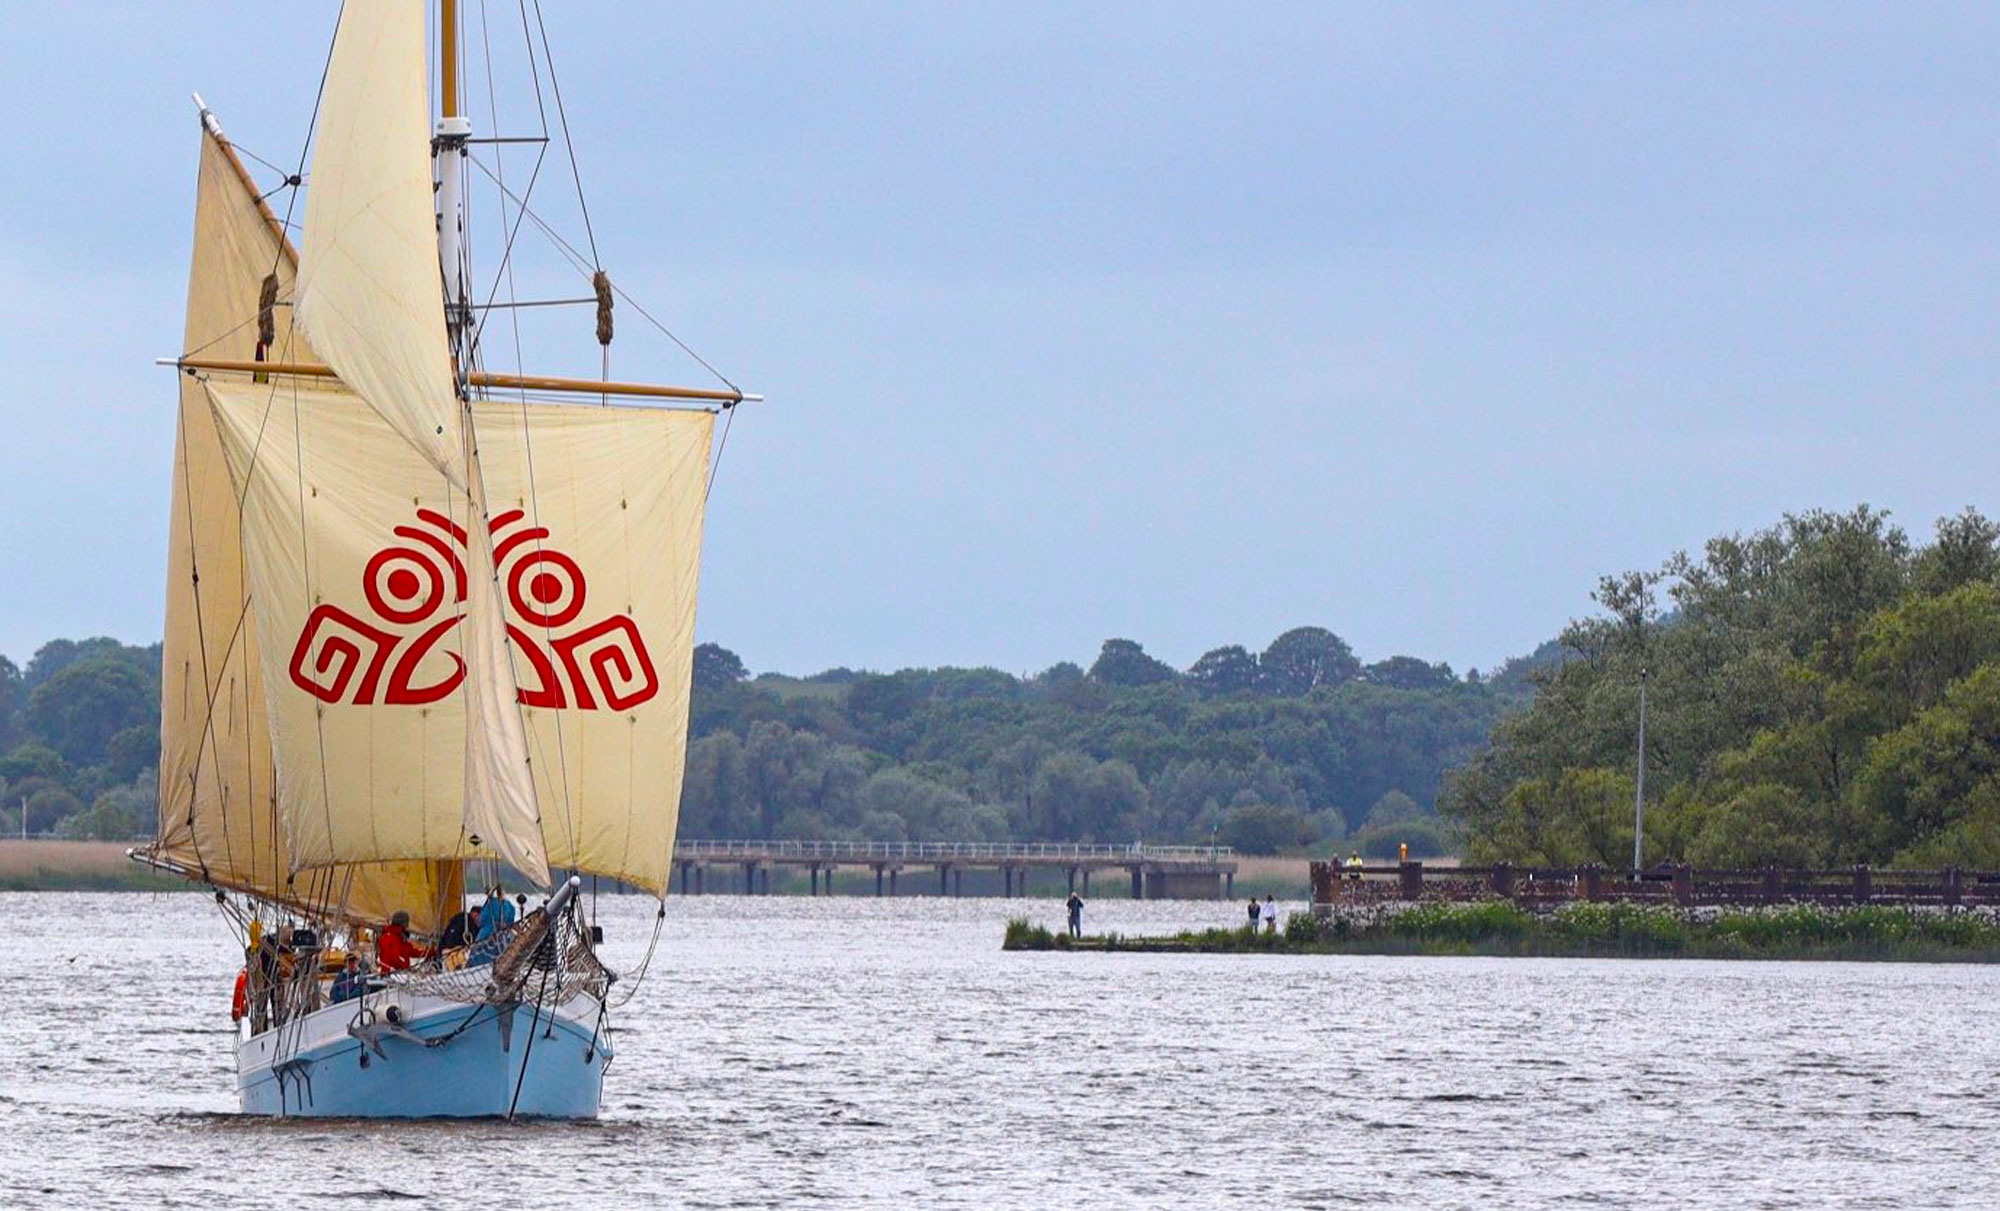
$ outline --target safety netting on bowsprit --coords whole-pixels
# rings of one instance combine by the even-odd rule
[[[386,984],[419,995],[470,1004],[503,1004],[526,1002],[546,1006],[561,1005],[586,992],[602,1000],[615,976],[596,957],[589,932],[570,911],[551,924],[545,910],[537,908],[512,927],[474,945],[443,953],[437,966],[385,976]]]

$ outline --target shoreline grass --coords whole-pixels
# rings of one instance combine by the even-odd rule
[[[1379,906],[1322,917],[1294,912],[1282,932],[1257,932],[1245,927],[1185,931],[1162,937],[1099,936],[1071,939],[1019,918],[1009,921],[1002,949],[1196,953],[1780,960],[2000,963],[2000,918],[1976,910],[1930,910],[1867,905],[1839,908],[1794,904],[1752,908],[1683,910],[1631,904],[1574,904],[1541,914],[1498,900],[1463,903]]]

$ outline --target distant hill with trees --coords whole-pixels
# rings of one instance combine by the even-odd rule
[[[1418,854],[1446,853],[1454,844],[1431,810],[1445,770],[1470,758],[1505,712],[1533,688],[1493,686],[1411,656],[1365,664],[1330,630],[1309,625],[1285,632],[1258,653],[1236,644],[1212,649],[1183,671],[1157,659],[1131,638],[1108,639],[1088,668],[1064,661],[1026,679],[990,668],[909,669],[885,674],[838,669],[800,679],[771,673],[751,678],[739,657],[713,644],[698,648],[696,691],[682,818],[684,835],[888,840],[1219,841],[1255,853],[1349,844],[1382,856],[1405,842]]]
[[[1712,867],[1835,867],[1853,863],[2000,868],[2000,527],[1972,510],[1937,522],[1931,543],[1917,545],[1883,513],[1865,508],[1787,516],[1768,530],[1713,538],[1698,554],[1677,553],[1657,569],[1604,578],[1595,595],[1602,612],[1567,627],[1556,651],[1528,674],[1538,689],[1528,707],[1499,723],[1490,746],[1448,779],[1443,812],[1464,830],[1473,856],[1541,865],[1631,862],[1639,675],[1648,680],[1646,853]]]
[[[1379,855],[1407,842],[1416,854],[1442,853],[1455,845],[1431,810],[1446,770],[1471,758],[1504,713],[1532,689],[1524,679],[1459,678],[1449,667],[1402,655],[1366,665],[1332,631],[1310,625],[1289,630],[1258,651],[1235,645],[1214,648],[1183,671],[1160,661],[1131,639],[1108,639],[1088,667],[1064,661],[1026,679],[988,668],[909,669],[887,674],[836,668],[802,677],[751,673],[737,654],[712,643],[699,646],[681,830],[684,836],[898,840],[1217,841],[1255,852],[1352,845]],[[160,649],[101,639],[49,642],[22,670],[0,657],[0,827],[18,831],[24,801],[30,832],[117,839],[145,833],[155,821]]]

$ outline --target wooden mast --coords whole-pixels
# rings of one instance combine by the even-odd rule
[[[459,59],[457,41],[457,0],[440,0],[440,75],[441,117],[446,118],[458,117],[458,77]]]

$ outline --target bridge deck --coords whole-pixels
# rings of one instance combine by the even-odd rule
[[[1069,889],[1088,891],[1092,874],[1112,869],[1130,874],[1133,898],[1209,898],[1231,894],[1238,865],[1233,848],[1221,846],[1102,845],[1049,843],[772,841],[684,839],[676,843],[674,861],[681,894],[705,892],[710,870],[720,868],[733,884],[734,868],[741,869],[744,891],[753,891],[759,879],[767,892],[771,868],[805,869],[814,895],[820,893],[822,878],[830,892],[836,870],[859,867],[874,872],[877,894],[898,894],[898,876],[912,866],[936,871],[940,894],[962,894],[966,870],[999,872],[1006,896],[1026,888],[1030,871],[1063,870]]]

